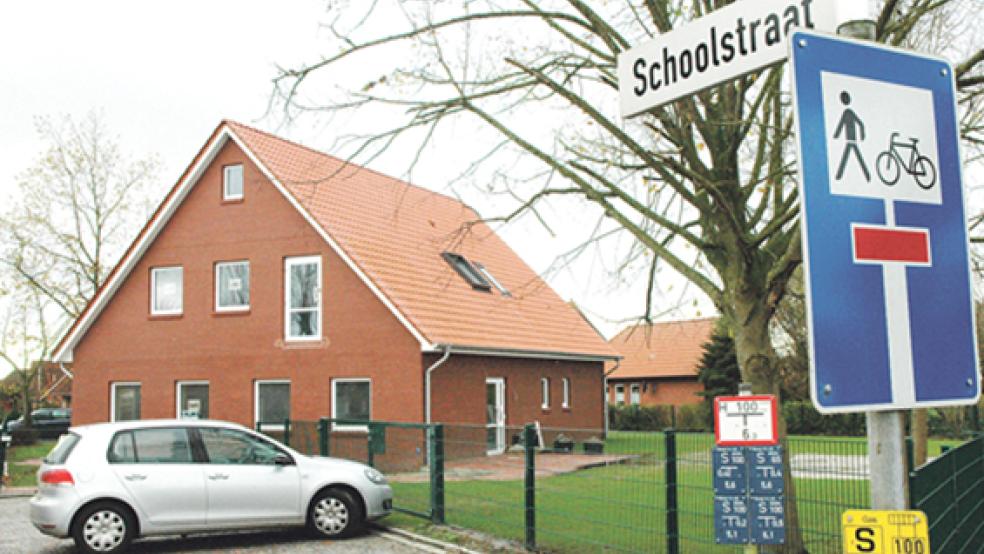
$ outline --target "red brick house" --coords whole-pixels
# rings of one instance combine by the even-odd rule
[[[73,363],[75,424],[129,418],[174,417],[184,412],[251,425],[256,421],[311,420],[326,416],[414,422],[463,422],[487,427],[491,451],[505,447],[505,427],[539,420],[543,426],[601,428],[603,424],[603,365],[618,355],[480,219],[476,212],[455,199],[417,187],[234,122],[220,124],[55,351],[54,361]]]
[[[623,358],[616,367],[610,363],[610,370],[614,369],[607,378],[609,404],[636,404],[648,406],[698,404],[704,399],[695,394],[705,389],[697,380],[698,368],[703,352],[703,345],[710,341],[717,318],[698,319],[634,325],[626,328],[608,342]]]

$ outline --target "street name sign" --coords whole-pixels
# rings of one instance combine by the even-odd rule
[[[776,397],[771,395],[749,395],[751,396],[714,397],[714,421],[716,445],[721,446],[745,446],[774,445],[778,443],[777,426],[777,410]]]
[[[822,413],[892,410],[977,403],[980,389],[953,72],[946,60],[869,43],[798,30],[790,42],[800,175],[801,221],[811,367],[811,398]]]
[[[921,554],[930,554],[930,544],[927,518],[922,511],[910,511],[848,510],[842,514],[843,550],[846,554],[882,553]]]
[[[736,2],[617,55],[617,67],[622,117],[629,117],[786,59],[788,54],[785,41],[792,31],[799,28],[834,31],[837,23],[837,6],[840,1],[858,2],[858,0],[746,0]]]

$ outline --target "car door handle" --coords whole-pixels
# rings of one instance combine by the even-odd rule
[[[130,474],[125,476],[125,479],[129,481],[142,481],[146,479],[148,475],[142,474]]]
[[[225,480],[229,478],[228,474],[215,473],[217,474],[211,474],[207,476],[211,480]]]

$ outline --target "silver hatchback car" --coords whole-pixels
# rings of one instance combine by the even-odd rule
[[[351,461],[306,456],[245,427],[227,422],[187,420],[145,420],[73,427],[59,439],[38,472],[39,488],[30,503],[31,522],[43,533],[57,537],[72,537],[80,550],[87,552],[120,552],[135,538],[143,536],[306,525],[314,534],[326,538],[348,536],[360,530],[366,522],[386,515],[392,510],[392,491],[383,475],[371,467]]]

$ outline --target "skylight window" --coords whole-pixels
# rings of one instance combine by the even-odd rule
[[[478,262],[474,262],[474,265],[483,276],[489,282],[504,296],[511,296],[511,294],[491,273],[484,265]]]
[[[465,258],[459,254],[448,252],[444,252],[442,256],[459,274],[467,282],[474,288],[485,291],[490,291],[492,286],[489,282],[475,266]]]

